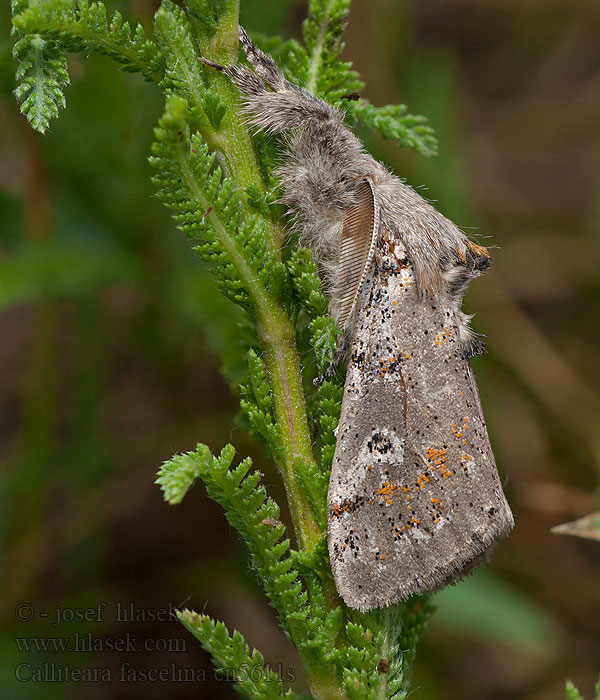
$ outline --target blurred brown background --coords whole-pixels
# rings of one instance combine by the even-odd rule
[[[165,505],[153,480],[161,461],[202,441],[217,449],[230,440],[265,472],[271,495],[282,501],[280,480],[240,428],[230,427],[237,403],[220,377],[214,351],[224,343],[210,322],[228,309],[153,195],[147,162],[152,127],[163,107],[157,90],[100,57],[72,56],[68,106],[44,138],[30,131],[15,106],[8,10],[2,6],[0,125],[0,433],[2,445],[2,615],[0,681],[13,698],[225,698],[234,695],[227,683],[215,680],[207,658],[178,622],[147,619],[170,604],[205,611],[239,629],[284,673],[298,665],[262,595],[243,549],[218,508],[196,487],[177,508]],[[363,133],[373,151],[480,242],[493,247],[495,267],[472,287],[466,302],[477,330],[486,334],[489,353],[474,362],[490,435],[517,523],[512,537],[496,549],[492,564],[436,598],[439,608],[419,650],[413,697],[422,700],[560,700],[569,677],[587,698],[600,671],[600,543],[550,534],[550,527],[599,509],[600,443],[599,353],[600,279],[600,6],[596,1],[532,0],[356,0],[351,13],[345,53],[368,84],[363,94],[376,104],[402,102],[430,119],[440,141],[440,155],[429,160]],[[242,2],[242,20],[250,30],[299,37],[305,2]],[[113,682],[35,682],[15,679],[15,669],[42,668],[48,662],[61,667],[109,669]],[[104,639],[104,651],[63,651],[17,640],[74,637]],[[133,0],[105,4],[149,26],[156,2]],[[130,635],[142,650],[116,653],[106,642]],[[170,668],[169,682],[144,682],[142,669]],[[117,620],[117,607],[132,603],[143,619]],[[176,672],[205,668],[202,684],[182,681]],[[96,609],[106,603],[94,619],[69,621],[75,610]],[[55,627],[57,606],[66,612]]]

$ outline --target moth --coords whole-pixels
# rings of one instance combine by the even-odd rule
[[[511,530],[514,521],[501,485],[491,448],[470,359],[485,349],[481,340],[471,331],[460,304],[469,282],[487,269],[491,261],[486,249],[468,240],[456,226],[366,152],[361,142],[345,125],[342,113],[303,88],[287,81],[271,57],[256,48],[242,28],[239,39],[251,67],[218,65],[207,59],[201,61],[225,73],[240,90],[250,124],[265,132],[286,134],[287,150],[278,174],[284,186],[284,200],[293,215],[301,244],[309,246],[322,274],[333,317],[342,332],[338,354],[347,358],[347,371],[327,501],[329,557],[337,589],[347,605],[365,612],[437,589],[462,576],[485,558],[488,549]]]

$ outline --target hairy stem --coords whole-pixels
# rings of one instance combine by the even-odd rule
[[[320,23],[316,40],[313,48],[309,56],[308,75],[306,85],[308,91],[316,94],[317,82],[322,68],[323,58],[323,53],[326,35],[328,30],[331,10],[336,0],[329,0],[326,5]]]
[[[264,351],[264,359],[271,388],[276,419],[280,426],[284,447],[282,463],[278,464],[283,478],[298,545],[302,549],[312,552],[321,536],[321,532],[301,485],[294,471],[294,464],[300,460],[309,465],[313,460],[312,447],[308,424],[300,367],[295,338],[295,331],[292,321],[279,309],[274,309],[260,321],[258,327],[259,335]]]
[[[283,457],[278,464],[285,486],[297,541],[300,548],[312,551],[320,538],[321,532],[293,466],[300,460],[309,465],[314,460],[293,323],[280,306],[260,292],[244,259],[238,259],[239,269],[246,278],[248,288],[253,290],[253,305],[256,311],[259,338],[264,352],[264,359],[272,394],[276,420],[279,424],[284,445]],[[264,193],[265,189],[250,135],[241,115],[239,93],[230,81],[208,68],[207,77],[211,88],[227,108],[219,133],[205,136],[209,144],[224,153],[232,168],[232,175],[242,188],[257,184]],[[222,16],[218,30],[210,40],[200,46],[211,59],[227,64],[236,62],[238,51],[238,32],[239,0],[233,0]],[[280,226],[265,217],[271,242],[280,257],[279,243],[285,238]]]
[[[207,130],[203,136],[210,148],[223,153],[231,170],[231,176],[243,190],[253,185],[264,191],[265,187],[252,141],[241,114],[239,93],[229,80],[210,69],[206,69],[206,77],[211,89],[227,108],[218,132]],[[218,31],[207,41],[198,36],[197,39],[200,49],[206,57],[226,65],[237,62],[239,39],[239,0],[232,0],[220,19]],[[270,241],[275,249],[284,238],[284,233],[280,226],[268,218],[264,218]],[[245,207],[249,209],[246,202]]]

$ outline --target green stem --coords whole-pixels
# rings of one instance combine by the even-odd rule
[[[178,75],[186,85],[185,97],[194,113],[205,114],[203,101],[208,83],[212,92],[227,109],[218,132],[210,126],[208,118],[198,128],[211,151],[219,151],[224,156],[227,175],[234,179],[240,187],[245,188],[251,185],[263,187],[258,164],[249,134],[239,118],[239,95],[229,81],[220,79],[214,70],[207,70],[205,74],[196,54],[198,45],[200,53],[226,64],[234,63],[237,57],[238,37],[238,4],[235,0],[221,18],[217,34],[208,41],[201,36],[196,36],[196,44],[184,30],[186,21],[181,10],[170,3],[164,3],[155,15],[155,30],[161,49],[168,57],[168,64],[176,67]],[[195,26],[192,21],[190,29]]]
[[[280,426],[284,446],[283,455],[278,464],[285,486],[298,546],[311,552],[321,537],[321,532],[294,468],[299,461],[309,464],[314,462],[299,360],[297,352],[294,325],[281,307],[270,299],[257,281],[242,252],[237,250],[235,244],[223,229],[221,239],[231,255],[250,294],[256,314],[259,338],[264,352],[264,359],[272,393],[276,420]],[[218,134],[204,135],[208,144],[224,153],[232,169],[232,176],[241,187],[257,186],[265,190],[252,140],[241,116],[239,93],[229,80],[213,71],[207,71],[207,78],[211,88],[226,106],[226,111]],[[232,0],[220,18],[218,31],[200,47],[212,59],[225,64],[235,63],[238,53],[239,0]],[[271,242],[280,256],[280,244],[284,237],[281,227],[265,218]],[[219,236],[217,216],[210,220]]]
[[[230,80],[211,69],[206,70],[207,81],[211,89],[227,108],[218,132],[209,130],[202,135],[211,150],[217,150],[223,153],[231,170],[231,177],[244,189],[254,186],[265,192],[265,183],[262,177],[256,154],[250,135],[241,115],[239,93]],[[199,42],[201,49],[206,56],[219,63],[229,65],[237,62],[239,39],[239,0],[233,0],[221,19],[218,30],[209,42]],[[278,249],[284,239],[284,233],[281,227],[266,216],[265,221],[269,238],[274,248]]]
[[[322,534],[300,482],[294,470],[294,465],[301,461],[308,465],[313,462],[312,444],[309,429],[299,360],[296,348],[295,330],[292,322],[280,308],[273,307],[270,313],[261,319],[258,325],[259,338],[264,350],[264,360],[271,388],[276,419],[280,427],[284,446],[283,458],[278,465],[282,475],[299,548],[310,552],[314,550]]]
[[[316,94],[317,83],[322,64],[322,57],[325,39],[329,25],[330,17],[330,12],[335,0],[329,0],[329,1],[323,13],[319,27],[318,34],[312,50],[309,55],[308,74],[306,85],[308,91]]]
[[[298,543],[300,547],[312,551],[320,538],[321,532],[294,468],[298,460],[308,464],[313,463],[312,445],[308,423],[299,359],[296,348],[294,325],[281,306],[274,301],[258,280],[243,251],[239,248],[236,239],[231,237],[216,211],[210,209],[210,202],[196,180],[188,159],[189,155],[183,144],[177,148],[179,170],[199,209],[209,211],[207,215],[217,237],[233,263],[245,288],[248,292],[257,321],[259,337],[263,348],[266,368],[272,392],[276,419],[280,426],[284,445],[283,456],[278,465],[283,477]]]

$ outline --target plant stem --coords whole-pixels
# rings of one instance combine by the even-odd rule
[[[235,251],[231,251],[241,272],[246,270],[247,286],[251,293],[257,319],[258,333],[271,390],[276,420],[280,427],[284,445],[283,456],[277,463],[284,482],[298,546],[308,551],[313,551],[322,534],[300,482],[293,468],[299,460],[307,464],[314,462],[299,360],[297,352],[294,325],[281,306],[265,296],[255,280],[242,255]],[[211,89],[227,107],[218,136],[206,137],[209,146],[217,148],[225,155],[232,169],[232,176],[242,188],[254,185],[265,191],[265,187],[249,132],[240,115],[238,92],[229,80],[209,69],[207,73]],[[218,30],[208,42],[201,43],[201,48],[212,59],[227,64],[235,63],[238,52],[238,34],[239,0],[232,0],[220,19]],[[265,216],[269,237],[280,258],[280,247],[284,237],[283,228]],[[219,222],[213,221],[216,231]]]
[[[317,82],[322,65],[322,55],[325,38],[328,26],[330,11],[335,0],[329,0],[321,21],[316,42],[309,58],[308,76],[305,88],[311,93],[316,94]]]
[[[248,129],[240,115],[240,98],[237,90],[230,81],[211,69],[206,69],[206,76],[211,89],[227,108],[218,133],[211,129],[201,131],[203,137],[212,150],[217,150],[223,153],[231,170],[231,177],[244,189],[252,185],[265,191],[265,184],[262,177],[256,154]],[[239,0],[231,0],[221,18],[218,30],[208,42],[197,38],[201,51],[212,60],[225,65],[236,63],[239,49]],[[285,237],[281,227],[269,218],[265,218],[268,236],[274,248],[278,248]],[[200,98],[197,103],[201,107]]]
[[[307,464],[314,462],[299,360],[296,348],[295,330],[292,322],[281,309],[274,307],[258,324],[258,333],[264,352],[264,360],[271,388],[276,419],[279,424],[284,445],[283,458],[278,466],[282,474],[297,541],[298,547],[309,552],[313,550],[322,534],[303,489],[294,471],[294,465],[300,460]]]

